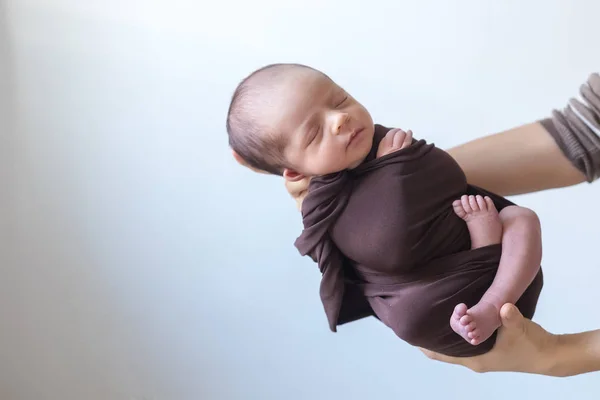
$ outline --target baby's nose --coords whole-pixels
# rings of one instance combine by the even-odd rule
[[[344,133],[344,126],[348,121],[349,118],[348,114],[343,113],[345,114],[341,114],[337,115],[334,121],[332,132],[335,136],[336,135]]]

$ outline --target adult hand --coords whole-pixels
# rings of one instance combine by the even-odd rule
[[[302,202],[307,193],[309,184],[311,179],[307,177],[296,181],[289,181],[285,179],[284,180],[285,187],[288,192],[296,202],[297,209],[300,211]],[[251,166],[236,152],[232,149],[232,155],[235,160],[241,165],[257,173],[264,174],[269,174],[268,172],[255,168]]]
[[[292,181],[284,180],[286,189],[291,196],[295,200],[297,209],[301,211],[302,202],[307,194],[310,181],[310,178],[307,177],[297,181]]]
[[[420,350],[431,359],[453,364],[461,365],[477,372],[510,371],[536,374],[551,375],[556,352],[558,348],[558,336],[549,333],[539,325],[525,318],[513,304],[505,304],[500,311],[502,324],[494,348],[488,353],[473,357],[450,357],[424,349]]]

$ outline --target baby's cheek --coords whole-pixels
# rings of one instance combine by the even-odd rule
[[[345,155],[338,152],[327,151],[321,153],[320,157],[313,160],[313,165],[317,166],[319,170],[323,173],[327,173],[338,172],[346,167],[340,164],[344,164]]]

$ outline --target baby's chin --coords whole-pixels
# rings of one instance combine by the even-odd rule
[[[371,150],[373,145],[373,142],[375,134],[375,130],[374,126],[370,126],[365,129],[365,130],[367,134],[365,138],[363,146],[364,146],[365,158]]]

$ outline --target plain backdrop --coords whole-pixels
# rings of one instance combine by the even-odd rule
[[[445,148],[544,117],[565,106],[591,72],[600,70],[599,1],[352,1],[330,0],[277,1],[97,0],[0,0],[0,399],[5,400],[144,400],[446,399],[598,399],[599,374],[562,379],[506,373],[480,375],[455,366],[430,361],[372,318],[341,327],[338,333],[330,333],[318,294],[320,275],[316,265],[292,246],[301,229],[301,219],[279,178],[255,174],[238,166],[229,155],[224,119],[235,84],[254,69],[271,62],[301,62],[322,69],[368,107],[377,122],[407,129]],[[537,211],[543,223],[545,283],[535,320],[556,333],[600,328],[598,236],[600,187],[599,183],[510,198]]]

